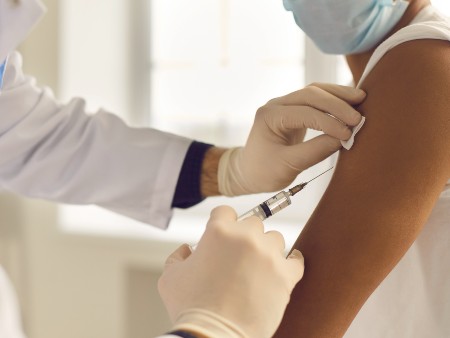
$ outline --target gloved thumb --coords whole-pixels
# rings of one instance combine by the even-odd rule
[[[165,268],[167,268],[171,265],[175,263],[184,261],[186,259],[190,256],[192,252],[190,246],[187,244],[183,244],[178,248],[171,254],[168,257],[165,262]]]
[[[324,134],[315,137],[307,141],[288,147],[284,150],[284,156],[289,159],[289,163],[301,171],[324,160],[342,147],[340,140],[328,135]]]
[[[300,281],[303,276],[304,272],[304,258],[302,254],[299,250],[295,249],[289,254],[289,255],[286,260],[288,273],[290,278],[292,289],[294,288],[296,284]]]

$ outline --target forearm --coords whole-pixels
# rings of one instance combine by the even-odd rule
[[[223,154],[227,149],[215,147],[211,147],[205,154],[204,161],[203,159],[202,165],[200,183],[200,189],[202,197],[207,197],[220,195],[218,184],[218,168],[220,159]]]
[[[218,164],[221,156],[226,149],[218,148],[209,144],[193,141],[186,153],[179,175],[172,203],[172,207],[181,208],[188,208],[197,204],[207,197],[219,195],[217,174],[218,170]]]

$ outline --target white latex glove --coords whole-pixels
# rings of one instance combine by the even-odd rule
[[[208,337],[232,338],[237,337],[256,337],[261,338],[272,337],[280,323],[294,287],[303,275],[304,263],[302,254],[296,250],[286,259],[284,255],[285,242],[281,234],[275,231],[264,233],[263,223],[256,217],[251,217],[238,223],[236,212],[230,207],[222,206],[213,210],[205,231],[193,254],[186,243],[178,249],[167,259],[165,269],[158,283],[159,292],[174,324],[174,329],[182,329]]]
[[[352,133],[350,128],[358,125],[362,117],[352,106],[360,103],[365,99],[365,94],[362,90],[343,86],[328,84],[313,84],[301,90],[271,100],[257,111],[253,126],[245,146],[227,150],[220,159],[218,173],[218,181],[220,194],[231,196],[280,190],[288,186],[302,171],[323,160],[341,148],[341,142],[349,139]],[[307,127],[325,133],[307,141],[303,142]]]

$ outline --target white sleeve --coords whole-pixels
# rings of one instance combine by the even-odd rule
[[[5,74],[3,91],[0,95],[0,187],[27,196],[74,204],[95,204],[129,217],[163,228],[167,227],[171,214],[171,204],[178,177],[183,161],[191,140],[148,128],[131,128],[113,114],[101,111],[93,115],[86,114],[84,100],[74,99],[66,105],[58,103],[49,89],[41,89],[36,86],[34,79],[24,76],[21,68],[22,64],[21,56],[15,52],[10,55]]]

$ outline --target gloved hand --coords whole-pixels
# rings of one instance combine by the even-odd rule
[[[352,133],[350,128],[358,125],[362,117],[352,106],[361,103],[365,97],[365,93],[359,89],[329,84],[313,84],[303,89],[271,100],[257,111],[253,126],[245,146],[227,150],[221,157],[218,170],[218,182],[220,194],[231,196],[280,190],[291,184],[302,171],[323,160],[341,148],[340,140],[348,140]],[[307,141],[303,142],[307,127],[325,133]]]
[[[294,287],[303,275],[304,265],[302,254],[296,250],[286,259],[284,255],[285,244],[282,235],[275,231],[264,233],[263,223],[255,216],[237,223],[237,216],[233,208],[222,206],[213,210],[205,231],[195,251],[191,253],[189,246],[185,244],[178,249],[167,259],[165,269],[158,283],[159,292],[177,331],[182,329],[208,337],[232,338],[237,337],[256,337],[261,338],[272,337],[280,323]]]

